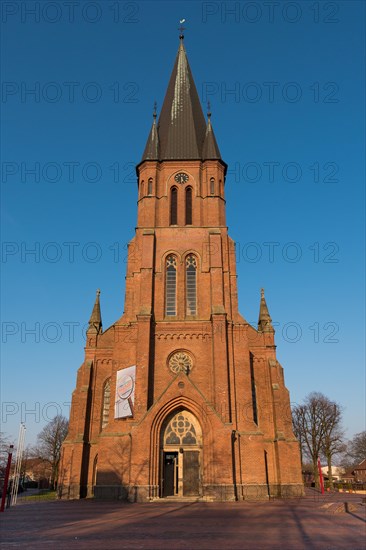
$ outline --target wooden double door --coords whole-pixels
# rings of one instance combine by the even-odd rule
[[[177,451],[164,451],[163,456],[163,466],[162,479],[163,497],[174,496],[199,496],[200,492],[200,450],[186,450],[182,449]]]
[[[199,424],[193,414],[186,410],[180,410],[169,417],[163,427],[161,437],[161,497],[176,496],[184,497],[187,496],[199,496],[201,484],[201,464],[202,432]]]

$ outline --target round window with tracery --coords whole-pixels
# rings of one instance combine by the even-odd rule
[[[187,375],[192,368],[192,359],[187,353],[183,352],[176,352],[170,357],[169,362],[169,367],[173,373],[178,374],[176,373],[183,372]]]

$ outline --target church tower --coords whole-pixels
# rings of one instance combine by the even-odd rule
[[[298,443],[292,429],[289,394],[284,383],[283,369],[277,360],[273,326],[262,289],[258,325],[254,329],[238,312],[235,245],[228,234],[225,215],[225,178],[227,167],[221,156],[208,112],[207,123],[203,113],[181,36],[176,60],[158,121],[156,111],[141,161],[137,166],[138,206],[136,234],[129,244],[124,314],[112,326],[103,331],[98,291],[88,328],[84,362],[78,371],[76,388],[73,392],[69,432],[63,446],[59,476],[59,494],[63,498],[97,497],[142,501],[172,497],[194,497],[210,500],[234,500],[303,495]]]

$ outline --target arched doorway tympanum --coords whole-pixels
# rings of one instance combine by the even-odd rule
[[[202,441],[202,430],[197,420],[192,413],[186,410],[181,410],[169,416],[162,426],[160,441],[161,458],[160,497],[178,496],[182,497],[187,496],[199,496],[201,492],[201,463]]]

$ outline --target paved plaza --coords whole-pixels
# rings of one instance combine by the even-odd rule
[[[123,502],[104,502],[91,500],[71,501],[42,501],[29,503],[21,502],[1,515],[1,549],[22,548],[33,550],[47,548],[62,549],[142,549],[167,550],[266,549],[304,549],[308,550],[323,549],[331,550],[335,549],[360,550],[365,548],[365,506],[362,502],[362,495],[335,494],[322,496],[312,493],[301,499],[264,502],[213,503],[203,502],[164,501],[140,504],[131,504]],[[348,512],[344,511],[346,502],[348,506]]]

